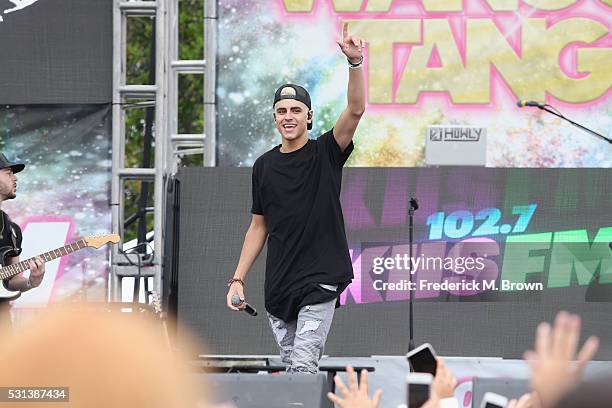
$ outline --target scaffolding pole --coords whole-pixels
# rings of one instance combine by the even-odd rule
[[[182,154],[204,154],[204,166],[216,166],[216,100],[215,95],[216,81],[217,1],[204,1],[204,60],[180,60],[178,54],[179,32],[179,0],[135,1],[113,0],[113,114],[111,202],[112,230],[124,239],[125,217],[125,180],[136,180],[154,183],[153,216],[153,256],[149,260],[147,254],[124,254],[122,245],[113,248],[111,254],[110,301],[120,301],[122,292],[122,277],[152,277],[154,282],[153,290],[161,294],[162,288],[165,203],[165,184],[171,174],[176,173]],[[127,20],[131,17],[155,17],[155,85],[127,84],[126,78]],[[126,125],[125,109],[145,108],[155,106],[155,149],[154,166],[150,168],[125,168]],[[178,134],[178,78],[180,74],[204,74],[204,134]]]

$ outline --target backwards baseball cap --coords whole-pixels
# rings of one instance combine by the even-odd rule
[[[0,169],[8,168],[12,168],[13,173],[17,173],[21,171],[26,167],[23,163],[14,163],[9,161],[3,153],[0,153]]]
[[[285,99],[293,99],[299,101],[303,103],[311,110],[311,101],[310,96],[306,89],[298,85],[290,84],[284,84],[276,90],[274,99],[273,106],[279,101]],[[307,129],[310,130],[312,129],[312,123],[308,123]]]

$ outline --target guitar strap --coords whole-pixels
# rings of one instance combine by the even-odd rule
[[[21,248],[18,248],[17,239],[17,235],[12,222],[9,222],[8,224],[10,229],[11,239],[13,243],[13,249],[14,247],[16,253],[20,254],[21,252]]]
[[[14,256],[19,256],[23,250],[18,246],[17,238],[17,234],[14,227],[14,224],[8,216],[4,211],[0,211],[2,218],[2,230],[0,234],[4,234],[5,229],[7,234],[9,234],[12,242],[13,252],[14,250]]]

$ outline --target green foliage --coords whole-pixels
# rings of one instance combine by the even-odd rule
[[[155,19],[148,17],[135,17],[129,19],[127,29],[126,54],[126,78],[128,84],[152,84],[156,82],[150,72],[152,47],[152,42],[155,31]],[[204,0],[179,0],[179,58],[186,60],[198,60],[203,58],[204,46]],[[202,133],[204,117],[203,106],[203,95],[204,79],[202,75],[180,75],[179,80],[179,133]],[[127,109],[126,114],[126,128],[125,167],[142,167],[144,142],[146,109]],[[125,182],[125,218],[129,217],[137,212],[143,182]],[[202,155],[185,156],[183,165],[202,165]],[[133,223],[125,232],[125,241],[136,238],[137,223]],[[147,207],[153,207],[153,184],[148,182]],[[150,214],[147,218],[147,231],[153,230],[153,218]],[[148,167],[152,167],[154,162],[154,141],[151,158]],[[153,140],[155,140],[155,130],[153,126]]]
[[[179,4],[179,58],[185,60],[198,60],[203,59],[204,49],[204,0],[181,0]],[[179,133],[190,134],[203,132],[204,110],[203,102],[204,84],[203,75],[180,75],[179,80],[179,91],[178,116]],[[195,164],[202,165],[202,156],[192,156],[191,161]]]

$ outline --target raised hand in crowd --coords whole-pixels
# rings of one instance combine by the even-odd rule
[[[457,381],[452,372],[449,368],[445,366],[443,359],[437,356],[437,364],[436,375],[432,383],[431,389],[431,393],[440,399],[449,398],[454,397],[454,391]]]
[[[371,400],[368,394],[368,375],[367,370],[361,370],[360,383],[357,382],[357,376],[352,366],[348,365],[346,368],[348,379],[348,388],[337,374],[334,378],[336,386],[343,398],[341,398],[330,392],[327,394],[328,398],[338,406],[342,408],[378,408],[382,393],[381,389],[376,390]]]
[[[571,314],[565,311],[561,311],[557,314],[553,328],[545,321],[538,326],[535,343],[535,350],[527,351],[524,356],[531,369],[531,385],[536,394],[539,404],[543,408],[554,407],[558,401],[580,383],[582,372],[587,362],[591,360],[597,351],[599,343],[598,337],[590,336],[577,353],[580,338],[581,326],[580,316]]]
[[[452,372],[448,367],[446,367],[442,358],[437,357],[437,361],[436,376],[435,376],[431,386],[431,394],[429,399],[421,408],[435,408],[440,407],[441,400],[454,397],[454,391],[457,381]]]
[[[534,397],[532,393],[527,393],[523,395],[517,400],[518,399],[513,399],[509,401],[506,407],[507,408],[538,408],[537,404],[533,405]]]

